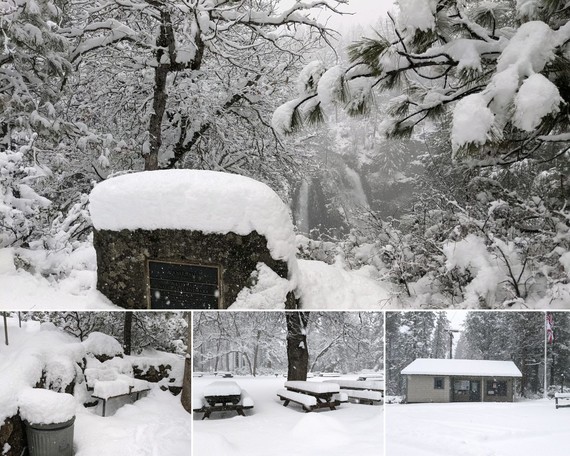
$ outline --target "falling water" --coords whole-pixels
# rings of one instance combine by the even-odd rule
[[[295,214],[296,225],[299,233],[303,234],[308,236],[310,228],[309,221],[309,198],[310,186],[309,181],[303,180],[299,189],[296,207]]]
[[[358,206],[362,208],[368,208],[369,206],[367,197],[362,184],[361,178],[358,172],[351,168],[346,165],[346,175],[349,181],[350,188],[348,189],[354,203]]]

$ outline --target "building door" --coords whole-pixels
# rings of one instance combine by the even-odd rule
[[[471,380],[470,383],[469,401],[472,402],[477,402],[481,401],[481,382],[478,380]]]

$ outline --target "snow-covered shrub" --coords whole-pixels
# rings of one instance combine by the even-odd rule
[[[39,195],[32,187],[37,180],[45,176],[45,172],[42,168],[26,163],[23,153],[8,150],[0,153],[0,248],[11,246],[25,245],[39,236],[38,230],[45,222],[47,214],[46,210],[50,204],[49,200]]]
[[[122,357],[124,352],[120,343],[113,337],[100,332],[91,332],[88,336],[82,343],[84,346],[87,353],[92,355],[100,360],[113,358],[117,356]]]

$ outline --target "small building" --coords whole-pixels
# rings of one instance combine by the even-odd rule
[[[288,208],[276,193],[265,184],[240,175],[200,170],[165,170],[133,173],[110,178],[96,185],[90,195],[90,211],[94,228],[94,244],[97,255],[97,287],[113,304],[130,309],[225,309],[233,304],[241,291],[254,286],[258,276],[269,271],[283,296],[282,303],[285,308],[294,308],[298,305],[293,293],[296,283],[297,265],[294,229]]]
[[[415,360],[400,372],[406,376],[406,402],[411,403],[438,402],[514,402],[515,380],[523,376],[513,361],[476,360],[461,359],[419,359]]]

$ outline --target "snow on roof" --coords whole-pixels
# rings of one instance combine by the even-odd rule
[[[143,229],[182,229],[224,234],[231,232],[246,236],[254,231],[267,238],[267,246],[273,258],[290,262],[290,270],[296,254],[294,230],[288,208],[276,193],[265,184],[244,176],[220,172],[200,170],[160,170],[121,175],[101,182],[91,191],[89,208],[94,226],[97,230],[109,230],[113,231]]]
[[[515,364],[511,361],[480,360],[460,359],[426,359],[420,358],[411,363],[401,371],[402,374],[411,375],[459,375],[472,376],[470,375],[501,377],[522,377],[522,374]]]

